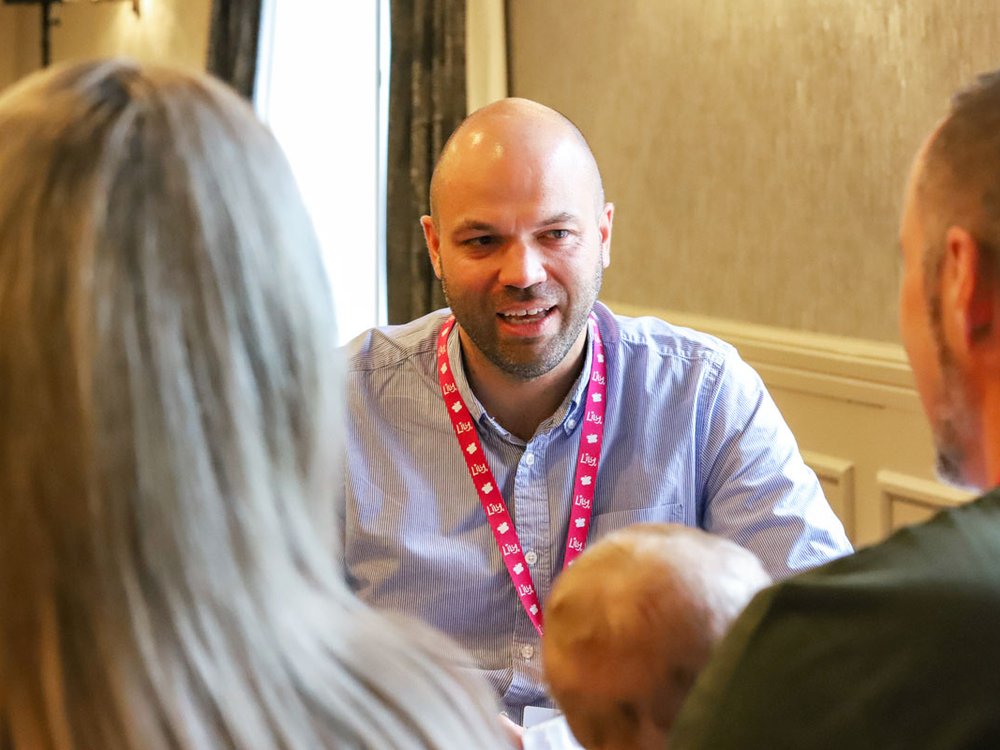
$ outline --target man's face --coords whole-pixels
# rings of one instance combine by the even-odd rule
[[[925,227],[925,213],[921,209],[917,186],[923,156],[918,156],[907,187],[900,231],[900,248],[902,256],[902,278],[900,287],[899,310],[901,337],[911,365],[924,410],[933,432],[937,454],[937,471],[942,480],[959,485],[969,484],[965,466],[968,449],[970,409],[965,389],[953,365],[950,351],[942,333],[939,315],[935,321],[927,285],[929,270],[924,262],[928,249]],[[934,280],[934,287],[940,289],[940,278]]]
[[[565,142],[550,150],[526,148],[516,156],[499,147],[475,159],[467,158],[459,165],[453,165],[438,192],[435,204],[435,224],[423,221],[433,264],[458,323],[485,358],[506,374],[527,380],[547,373],[563,361],[579,340],[600,288],[602,272],[609,259],[612,206],[598,206],[595,184],[581,159],[578,145]]]

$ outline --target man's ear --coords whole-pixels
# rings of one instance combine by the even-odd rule
[[[1000,295],[996,278],[990,265],[993,261],[967,229],[953,225],[947,230],[945,239],[946,255],[942,270],[942,307],[953,315],[959,339],[958,344],[966,350],[991,342],[995,346],[1000,345]]]
[[[612,229],[614,209],[614,204],[609,202],[605,204],[599,219],[599,230],[601,239],[602,261],[605,268],[609,267],[610,261],[610,256]]]
[[[441,279],[440,253],[439,255],[440,238],[434,225],[432,217],[428,215],[421,216],[421,222],[426,244],[434,271],[437,278]]]

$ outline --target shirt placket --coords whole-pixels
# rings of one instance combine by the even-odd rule
[[[540,602],[544,602],[552,585],[552,563],[550,555],[550,541],[553,533],[549,516],[548,484],[546,474],[546,455],[550,440],[549,434],[542,434],[528,442],[516,468],[513,495],[508,504],[514,518],[519,540]],[[516,622],[511,644],[511,658],[513,669],[512,693],[522,693],[525,700],[536,700],[542,671],[539,635],[527,615],[522,612]]]

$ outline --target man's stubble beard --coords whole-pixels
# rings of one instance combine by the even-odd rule
[[[934,440],[936,456],[935,473],[942,482],[963,489],[976,489],[966,475],[966,437],[973,431],[972,412],[966,391],[958,376],[949,351],[939,328],[935,327],[934,332],[942,381],[941,401],[936,405],[931,426]]]
[[[456,307],[454,298],[449,292],[446,273],[442,272],[440,280],[444,296],[457,321],[483,355],[502,372],[520,380],[528,381],[546,374],[560,364],[568,354],[586,324],[601,286],[603,275],[603,262],[599,256],[596,271],[589,290],[590,304],[578,312],[534,360],[524,361],[516,357],[516,348],[502,344],[496,335],[497,328],[494,313],[489,321],[479,322],[477,311],[466,311],[463,304]],[[511,297],[510,301],[524,303],[536,300],[548,301],[544,294],[538,294],[533,287]]]

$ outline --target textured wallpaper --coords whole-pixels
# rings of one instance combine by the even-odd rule
[[[601,298],[785,327],[888,341],[896,341],[897,217],[909,161],[924,135],[945,111],[950,92],[979,72],[1000,66],[1000,4],[995,0],[613,0],[509,0],[511,93],[545,102],[569,115],[587,135],[601,165],[608,198],[616,203],[612,259]]]

